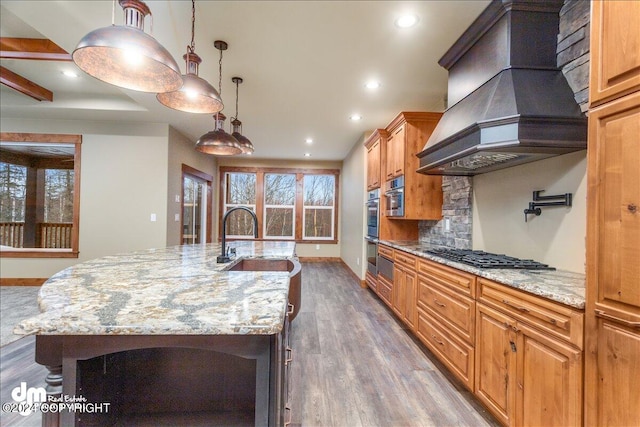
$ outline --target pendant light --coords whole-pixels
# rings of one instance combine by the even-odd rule
[[[195,0],[192,0],[191,43],[187,48],[187,52],[183,57],[186,62],[186,74],[182,75],[183,85],[179,90],[157,94],[156,96],[159,102],[168,107],[173,109],[190,113],[215,113],[222,110],[223,106],[222,100],[217,90],[206,81],[198,76],[198,68],[202,60],[195,52],[195,44],[194,40],[195,26]]]
[[[254,147],[250,140],[241,134],[242,126],[242,122],[238,118],[238,90],[239,84],[243,82],[243,79],[240,77],[233,77],[232,80],[236,85],[236,113],[231,122],[233,129],[232,136],[238,140],[241,149],[243,154],[250,154],[254,152]]]
[[[179,89],[183,84],[178,65],[168,51],[151,36],[144,32],[144,17],[151,14],[150,10],[144,2],[139,0],[118,0],[124,11],[124,26],[115,26],[115,0],[113,1],[112,25],[94,30],[83,37],[72,54],[73,60],[79,68],[95,78],[117,86],[138,91],[160,93]]]
[[[207,133],[200,137],[196,143],[195,150],[208,154],[224,156],[240,154],[242,151],[239,142],[231,135],[224,131],[224,121],[226,117],[219,111],[214,117],[216,125],[214,130]],[[221,96],[222,74],[222,52],[228,48],[228,44],[224,41],[216,40],[213,45],[220,51],[219,70],[219,93]]]

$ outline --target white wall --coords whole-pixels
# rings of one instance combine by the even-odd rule
[[[545,263],[557,268],[581,273],[585,273],[586,242],[586,150],[485,174],[475,176],[473,180],[474,193],[473,202],[473,249],[497,253],[503,253],[520,258],[528,258]],[[573,193],[573,207],[543,207],[541,216],[529,215],[526,224],[524,218],[524,210],[532,199],[533,190],[546,190],[542,195],[554,195],[568,193]]]
[[[195,142],[190,140],[170,126],[169,130],[167,186],[168,190],[167,207],[167,246],[181,244],[181,238],[180,221],[175,221],[175,214],[182,215],[182,203],[175,201],[176,195],[181,195],[182,185],[182,163],[213,177],[212,188],[212,200],[208,201],[212,214],[214,229],[211,238],[215,241],[217,234],[216,220],[217,216],[217,203],[219,187],[216,183],[216,173],[217,157],[201,153],[195,150]]]
[[[46,278],[67,267],[83,261],[110,254],[132,251],[139,249],[166,246],[168,126],[161,124],[135,124],[103,122],[10,119],[2,117],[2,132],[62,133],[81,134],[83,138],[81,149],[81,173],[79,257],[59,259],[51,258],[0,258],[0,269],[4,278],[24,277],[31,278]],[[157,222],[150,222],[150,213],[157,214]]]
[[[342,237],[340,243],[342,259],[353,272],[363,281],[366,270],[366,247],[364,239],[365,231],[365,222],[366,182],[366,150],[363,144],[365,135],[361,139],[355,145],[343,162],[342,179],[348,185],[344,185],[341,195],[342,227]]]

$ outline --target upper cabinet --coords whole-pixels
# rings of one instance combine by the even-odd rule
[[[590,104],[594,106],[640,89],[640,30],[640,1],[613,1],[593,0],[592,5],[591,19],[590,76]]]
[[[416,172],[419,166],[419,160],[416,154],[420,152],[442,116],[442,113],[422,112],[401,112],[386,128],[388,135],[384,152],[386,156],[384,177],[388,180],[404,175],[404,216],[394,219],[426,220],[436,220],[442,218],[442,176],[427,176]]]
[[[382,169],[381,165],[382,159],[382,153],[381,149],[383,144],[383,139],[386,139],[387,135],[386,131],[382,129],[376,129],[365,142],[365,146],[367,150],[367,190],[373,190],[381,187],[382,177]]]

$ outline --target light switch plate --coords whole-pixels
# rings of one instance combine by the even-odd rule
[[[150,216],[150,221],[153,222],[157,221],[157,215],[154,213],[153,212]]]
[[[175,222],[179,222],[180,220],[180,214],[175,214],[174,219]]]

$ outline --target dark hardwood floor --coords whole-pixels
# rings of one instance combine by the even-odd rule
[[[314,427],[401,426],[495,426],[499,425],[473,398],[470,393],[448,375],[426,348],[415,339],[375,295],[367,289],[362,289],[347,268],[339,262],[304,262],[303,266],[302,297],[302,308],[292,325],[293,362],[291,366],[292,426]],[[34,338],[28,337],[2,347],[0,352],[1,402],[11,402],[11,390],[25,380],[30,387],[43,387],[46,369],[34,362]],[[28,417],[1,412],[0,425],[7,427],[40,427],[39,413]]]

